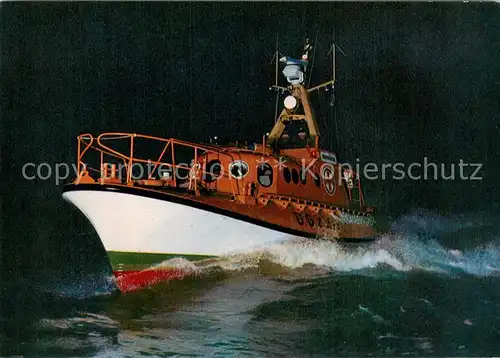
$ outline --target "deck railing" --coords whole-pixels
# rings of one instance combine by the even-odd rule
[[[108,172],[104,168],[111,163],[107,161],[108,156],[114,158],[114,161],[121,161],[126,169],[126,177],[123,184],[130,185],[134,185],[139,180],[133,178],[132,171],[134,163],[139,163],[153,165],[153,169],[149,171],[147,177],[140,179],[145,179],[152,180],[155,172],[160,166],[170,168],[174,174],[172,177],[172,184],[175,188],[179,182],[176,174],[179,170],[190,171],[192,168],[176,161],[176,150],[183,148],[187,148],[193,151],[192,162],[195,165],[199,165],[197,172],[202,177],[205,175],[211,175],[214,173],[207,173],[200,163],[200,158],[210,153],[216,154],[218,156],[227,156],[230,163],[234,160],[233,156],[220,148],[199,144],[192,143],[172,138],[168,139],[159,137],[133,133],[111,132],[103,133],[96,137],[88,133],[77,136],[78,143],[77,162],[78,176],[87,175],[89,172],[96,173],[101,180],[105,179]],[[150,140],[160,144],[162,148],[154,159],[150,158],[141,158],[136,156],[136,148],[138,139]],[[99,167],[95,168],[87,164],[85,159],[92,151],[100,152]],[[230,180],[233,195],[239,194],[240,188],[232,177],[226,171],[222,171],[221,176]],[[112,147],[111,141],[128,140],[128,147],[125,152]]]

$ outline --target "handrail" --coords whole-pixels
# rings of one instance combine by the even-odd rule
[[[86,152],[91,147],[94,140],[93,136],[91,134],[87,133],[86,134],[80,135],[77,137],[78,141],[77,163],[78,165],[78,173],[80,173],[80,169],[81,159]],[[82,153],[81,150],[80,142],[83,142],[83,139],[85,136],[90,137],[90,144],[89,142],[83,151]]]
[[[164,148],[157,160],[159,162],[162,158],[169,146],[170,142],[167,142],[167,143]],[[158,165],[159,164],[155,164],[155,165],[152,170],[150,175],[149,175],[148,179],[151,179],[152,176]]]
[[[233,162],[235,158],[232,153],[228,152],[224,149],[212,146],[188,142],[172,138],[167,139],[153,136],[134,133],[112,132],[106,132],[100,134],[96,137],[88,133],[83,134],[78,136],[78,174],[83,175],[81,168],[87,166],[83,162],[84,155],[91,149],[100,152],[100,171],[91,167],[89,170],[101,173],[101,179],[103,174],[103,167],[106,155],[122,160],[127,169],[126,184],[132,185],[132,171],[133,163],[143,163],[154,164],[153,170],[148,174],[147,179],[151,179],[155,170],[161,165],[164,165],[175,170],[181,169],[190,170],[186,165],[176,164],[175,151],[175,145],[194,149],[194,162],[197,163],[200,156],[209,153],[228,156]],[[165,144],[160,154],[156,160],[139,158],[135,157],[134,149],[137,138],[161,142]],[[126,154],[122,152],[112,148],[108,145],[103,143],[104,141],[121,140],[125,140],[130,139],[129,146],[129,153]],[[221,176],[230,180],[231,191],[234,196],[240,194],[239,186],[233,179],[229,173],[224,171]],[[171,163],[164,162],[163,159],[170,146],[171,150]],[[177,176],[173,175],[173,185],[177,187]],[[210,174],[203,169],[199,172],[203,175]],[[85,146],[83,150],[81,148],[83,142]]]
[[[98,138],[103,138],[109,136],[121,136],[124,138],[130,137],[132,136],[137,138],[141,138],[160,141],[165,142],[169,142],[169,141],[189,147],[196,147],[201,148],[205,150],[210,150],[219,152],[221,151],[218,147],[211,146],[204,144],[196,144],[189,142],[173,138],[165,138],[147,135],[135,133],[115,132],[107,132],[99,135]],[[107,138],[104,140],[109,140],[113,138]]]
[[[129,159],[129,157],[117,151],[116,151],[101,143],[101,138],[107,134],[105,132],[104,134],[100,134],[97,138],[97,142],[99,146],[100,146],[106,150],[116,155],[125,159]],[[127,137],[125,138],[129,138],[131,137]]]

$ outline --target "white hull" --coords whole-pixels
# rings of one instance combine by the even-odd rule
[[[96,230],[106,251],[177,254],[221,255],[245,251],[290,239],[291,235],[225,216],[185,205],[126,193],[85,190],[63,192],[63,197],[81,210],[90,221]]]

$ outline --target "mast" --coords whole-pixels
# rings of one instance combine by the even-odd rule
[[[338,49],[341,54],[346,57],[345,53],[340,47],[336,45],[335,40],[335,34],[336,33],[332,32],[333,43],[327,55],[328,56],[332,52],[332,76],[331,91],[330,106],[334,109],[331,112],[331,117],[333,111],[333,116],[335,129],[335,133],[336,145],[339,146],[339,137],[337,117],[336,104],[335,92],[336,74],[336,54]],[[328,87],[324,89],[327,91]]]
[[[279,86],[276,80],[276,84],[271,87],[278,91],[286,91],[291,94],[284,99],[284,108],[276,121],[274,126],[269,135],[268,140],[270,144],[278,142],[289,123],[294,120],[305,121],[307,125],[309,133],[308,143],[318,150],[320,134],[319,127],[313,113],[310,101],[309,94],[314,91],[334,84],[335,80],[335,69],[333,69],[331,80],[311,88],[306,85],[306,76],[310,83],[310,74],[307,74],[311,50],[313,50],[313,46],[307,38],[303,48],[303,54],[300,59],[287,56],[282,57],[279,61],[284,64],[284,68],[282,72],[288,83],[288,87],[283,87]],[[335,64],[335,58],[332,63]]]
[[[276,35],[276,49],[275,53],[271,62],[272,64],[272,61],[275,61],[275,82],[274,89],[278,88],[278,73],[279,61],[278,63],[279,55],[279,38],[277,33]],[[278,119],[278,112],[279,94],[279,90],[277,90],[275,104],[275,109],[274,120],[275,124]]]

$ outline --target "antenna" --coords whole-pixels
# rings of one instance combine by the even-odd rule
[[[275,62],[275,86],[278,86],[278,82],[279,56],[279,36],[277,32],[276,35],[276,43]],[[278,119],[278,110],[279,96],[279,92],[276,93],[275,106],[275,114],[274,118],[276,123]]]
[[[337,117],[337,111],[335,107],[335,92],[336,68],[336,47],[337,49],[335,42],[335,30],[336,29],[332,28],[332,36],[333,44],[331,49],[333,53],[332,56],[332,80],[333,78],[332,91],[330,105],[330,111],[333,111],[333,117],[335,129],[335,134],[336,138],[335,144],[338,150],[339,144],[339,135]]]
[[[277,122],[278,118],[278,111],[279,95],[280,91],[283,91],[287,89],[279,86],[278,83],[279,60],[280,53],[279,50],[279,36],[277,32],[276,37],[276,48],[275,52],[271,61],[271,65],[275,61],[275,84],[270,87],[269,90],[274,89],[277,93],[276,92],[275,111],[275,123]]]
[[[312,73],[314,66],[315,57],[318,40],[318,33],[319,31],[317,30],[314,44],[314,48],[312,57],[312,61],[310,69],[308,76],[308,79],[307,88],[308,86],[309,88],[312,77]]]
[[[332,80],[324,84],[325,85],[332,84],[332,91],[331,95],[330,106],[335,107],[335,93],[336,71],[336,50],[338,49],[341,54],[345,57],[348,57],[345,53],[335,42],[335,32],[332,28],[332,37],[333,43],[327,55],[327,56],[332,52]],[[338,125],[336,115],[336,109],[334,108],[333,111],[334,121],[335,127],[336,141],[337,147],[339,144],[339,140]],[[328,88],[324,89],[328,91]]]
[[[274,55],[272,61],[271,59],[271,63],[275,62],[276,64],[274,75],[274,84],[275,85],[268,89],[277,88],[278,86],[278,70],[279,50],[279,46],[278,48],[279,40],[278,33],[276,33],[276,51],[274,51]],[[278,119],[278,108],[279,92],[276,92],[276,103],[274,106],[274,122],[275,124]]]
[[[347,56],[343,50],[338,46],[334,43],[333,43],[328,52],[327,55],[328,57],[332,52],[332,80],[326,82],[312,88],[308,89],[309,93],[314,91],[329,86],[327,85],[332,85],[332,89],[333,88],[336,80],[336,74],[335,70],[336,64],[336,49],[338,49],[346,58]]]
[[[329,103],[331,107],[335,107],[335,92],[336,72],[336,46],[335,42],[333,42],[331,49],[332,55],[332,82],[333,80],[332,87],[332,91],[330,103]],[[335,40],[335,35],[333,31],[333,41],[336,41]]]
[[[336,76],[336,71],[335,73],[336,67],[336,46],[335,42],[333,42],[332,49],[333,54],[332,55],[332,79],[334,82],[335,84]]]
[[[276,61],[275,74],[275,84],[273,87],[278,85],[278,63],[279,57],[278,38],[278,34],[276,34],[276,49],[271,60],[270,64],[271,64],[275,61]]]
[[[279,55],[279,36],[277,32],[276,37],[276,49],[274,57],[275,57],[275,86],[278,86],[278,69],[279,63],[278,65]]]
[[[285,88],[278,85],[278,79],[279,63],[281,52],[280,54],[279,47],[279,41],[278,34],[276,34],[276,49],[270,63],[271,65],[274,61],[275,63],[275,84],[273,85],[268,89],[272,89],[284,91],[288,89]]]

